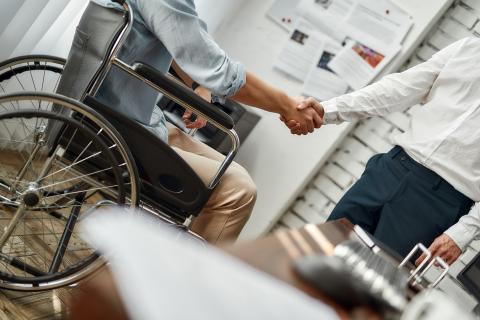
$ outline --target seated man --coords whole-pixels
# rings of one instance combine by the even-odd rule
[[[406,255],[418,241],[429,246],[433,254],[440,256],[449,264],[453,263],[470,242],[480,234],[480,116],[480,38],[467,38],[453,44],[437,53],[428,61],[401,73],[389,75],[378,82],[361,90],[320,103],[310,98],[304,106],[315,106],[320,114],[324,114],[324,123],[339,123],[372,116],[384,116],[397,111],[403,111],[415,105],[422,105],[413,114],[409,128],[406,132],[395,137],[396,147],[388,153],[376,155],[369,161],[362,177],[344,196],[331,214],[330,219],[348,218],[352,222],[361,226],[402,255]],[[288,124],[293,133],[299,133],[293,120]],[[424,258],[420,257],[417,264]]]
[[[164,72],[168,71],[173,61],[176,72],[204,98],[210,100],[210,91],[215,102],[220,102],[227,98],[232,98],[240,102],[279,114],[288,119],[294,119],[300,123],[305,133],[321,125],[321,119],[312,109],[300,111],[296,109],[297,101],[280,91],[268,85],[250,73],[239,63],[232,60],[214,41],[206,31],[206,26],[198,17],[193,0],[127,0],[135,14],[133,27],[119,55],[121,59],[128,63],[140,61],[148,64]],[[206,183],[210,181],[224,157],[214,150],[196,141],[176,128],[167,128],[164,115],[155,106],[160,95],[153,89],[123,72],[117,69],[112,69],[96,96],[99,100],[145,125],[176,150]],[[211,243],[235,240],[247,221],[254,206],[256,195],[256,188],[248,173],[239,165],[234,163],[227,171],[200,216],[194,221],[192,229]],[[191,113],[187,112],[184,118],[189,128],[201,127],[205,122],[200,119],[193,123],[187,121]],[[108,0],[93,0],[99,4],[115,8],[119,5]]]

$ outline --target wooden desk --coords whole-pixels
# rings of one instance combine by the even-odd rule
[[[361,317],[357,314],[354,316],[297,276],[293,270],[292,266],[295,259],[305,255],[316,254],[322,254],[331,255],[335,247],[343,241],[356,237],[353,231],[353,225],[346,220],[340,220],[318,225],[308,225],[300,229],[292,230],[279,231],[267,237],[225,248],[225,251],[247,263],[255,268],[260,270],[295,287],[317,299],[321,300],[334,308],[342,319],[349,319],[353,318],[364,319],[378,319],[378,316],[368,310],[358,310],[362,313]]]
[[[353,225],[345,220],[341,220],[317,226],[310,225],[298,230],[290,230],[278,232],[270,236],[249,242],[238,244],[224,248],[226,252],[244,261],[259,270],[269,274],[332,306],[342,319],[379,319],[379,317],[368,310],[357,310],[354,315],[343,309],[332,301],[296,276],[292,269],[292,263],[294,259],[304,255],[321,253],[331,254],[335,246],[342,242],[355,236],[353,232]],[[76,298],[72,300],[71,307],[70,319],[74,320],[81,319],[127,319],[127,313],[123,306],[112,275],[108,269],[104,269],[92,279],[84,283]]]

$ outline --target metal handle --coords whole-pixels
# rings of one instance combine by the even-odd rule
[[[400,268],[404,267],[413,256],[419,251],[420,251],[427,256],[426,257],[418,267],[413,271],[408,279],[408,281],[410,281],[417,276],[417,275],[428,262],[432,256],[431,252],[423,245],[424,244],[418,243],[400,264],[398,268]]]
[[[433,283],[428,286],[430,288],[437,286],[444,278],[448,274],[449,266],[442,258],[437,256],[432,258],[432,254],[423,244],[419,243],[410,252],[400,264],[397,268],[403,268],[414,255],[419,251],[426,256],[420,265],[415,269],[410,271],[411,275],[409,276],[408,281],[413,285],[419,284],[427,272],[436,264],[440,265],[444,271],[436,279]]]

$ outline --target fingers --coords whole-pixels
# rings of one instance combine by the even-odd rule
[[[182,120],[187,127],[188,127],[191,123],[190,119],[193,113],[191,111],[187,110],[183,113]]]
[[[309,106],[314,109],[317,114],[322,118],[323,118],[325,112],[323,106],[316,100],[312,98],[309,98]]]
[[[433,258],[434,257],[437,255],[438,250],[440,247],[438,240],[435,240],[428,249],[431,253]],[[423,254],[416,260],[415,265],[418,266],[425,260],[426,256],[427,255]]]
[[[317,113],[314,113],[313,116],[313,120],[315,128],[317,129],[321,128],[323,124],[323,120],[321,116]]]
[[[298,111],[302,111],[310,107],[307,101],[309,99],[305,100],[304,100],[298,104],[297,109]]]
[[[192,120],[194,114],[192,111],[188,110],[186,110],[183,115],[182,118],[182,120],[188,129],[199,129],[204,127],[205,125],[206,127],[207,122],[206,120],[202,118],[198,118],[193,121]]]
[[[315,129],[314,120],[313,122],[313,117],[309,118],[308,117],[306,125],[308,133],[313,133]]]
[[[417,267],[423,262],[426,257],[425,253],[424,255],[423,253],[415,262],[415,264]]]
[[[191,122],[188,124],[186,124],[186,127],[189,129],[200,129],[206,126],[207,122],[207,121],[201,118],[200,118],[195,121],[196,122]]]
[[[291,120],[291,121],[286,122],[286,124],[289,129],[293,129],[295,128],[299,129],[300,128],[300,124],[296,121],[295,120]]]
[[[323,106],[314,98],[310,97],[300,102],[297,107],[297,110],[301,111],[309,108],[313,108],[321,117],[323,117],[324,111]]]
[[[436,239],[428,249],[431,253],[433,258],[438,257],[442,258],[446,263],[450,265],[454,263],[460,256],[462,252],[461,250],[453,240],[446,235],[442,235]],[[416,260],[415,264],[418,266],[423,262],[425,258],[425,254],[423,254]],[[438,262],[434,265],[438,266]]]

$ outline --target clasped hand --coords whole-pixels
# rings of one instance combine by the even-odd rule
[[[313,133],[315,129],[319,129],[323,124],[324,113],[324,109],[322,105],[317,101],[313,98],[306,98],[308,99],[298,100],[298,105],[294,109],[289,111],[288,114],[282,115],[280,117],[281,121],[289,128],[292,134],[301,135],[306,135],[310,133]]]
[[[206,126],[207,122],[207,120],[203,118],[199,117],[196,116],[192,111],[188,110],[186,110],[183,115],[182,120],[187,128],[190,129],[200,129]],[[208,102],[211,102],[211,92],[206,89],[202,87],[198,87],[195,91],[198,95]]]

